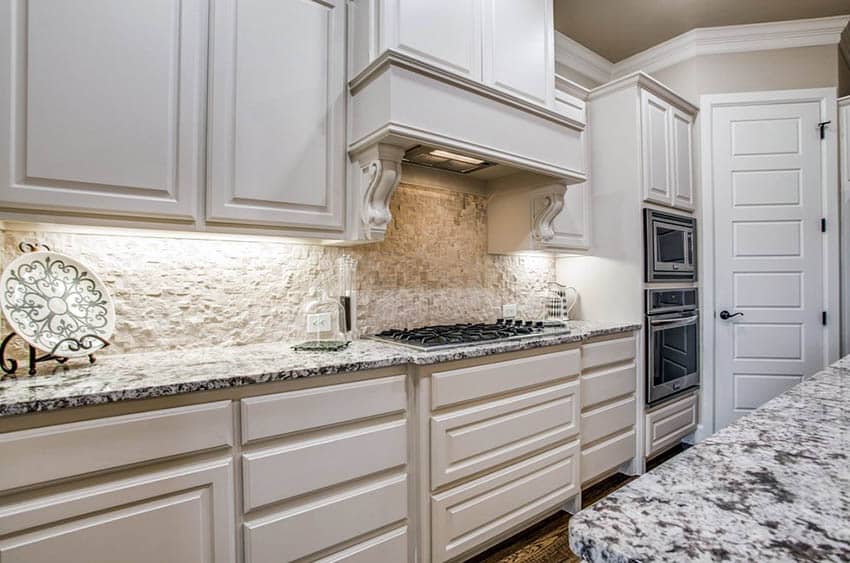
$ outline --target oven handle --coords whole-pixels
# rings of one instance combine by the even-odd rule
[[[694,315],[689,317],[669,319],[654,319],[650,320],[650,326],[664,326],[676,323],[681,323],[682,325],[691,324],[698,320],[698,315]]]

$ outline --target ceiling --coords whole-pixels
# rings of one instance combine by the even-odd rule
[[[643,50],[695,28],[799,19],[850,14],[850,0],[554,0],[555,26],[557,30],[613,62],[617,62]]]

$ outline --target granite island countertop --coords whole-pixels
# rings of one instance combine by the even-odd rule
[[[291,349],[296,342],[277,342],[234,347],[207,348],[104,356],[91,365],[84,359],[71,360],[65,365],[40,366],[38,375],[31,377],[25,375],[26,366],[19,367],[20,376],[0,379],[0,417],[125,401],[236,387],[411,364],[424,365],[582,341],[596,337],[640,329],[641,324],[633,322],[607,322],[569,321],[570,332],[454,348],[430,352],[420,352],[399,346],[366,339],[353,341],[347,349],[339,352],[297,352]]]
[[[850,561],[850,355],[775,398],[743,418],[571,518],[569,532],[571,549],[585,560],[594,562],[779,561]]]

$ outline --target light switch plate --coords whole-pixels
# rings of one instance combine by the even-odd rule
[[[330,313],[318,313],[307,315],[307,330],[309,333],[320,332],[326,332],[331,330],[331,317]]]
[[[502,318],[515,318],[517,314],[517,304],[504,304],[502,307]]]

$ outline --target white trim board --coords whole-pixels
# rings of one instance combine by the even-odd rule
[[[555,59],[556,65],[560,64],[594,80],[601,84],[609,81],[613,74],[614,64],[605,58],[565,35],[556,30],[555,35]]]
[[[832,17],[715,27],[696,28],[618,62],[614,63],[556,31],[556,64],[562,65],[603,83],[611,79],[640,71],[651,73],[697,56],[747,52],[824,45],[839,45],[850,61],[850,32],[847,28],[850,21],[850,14]]]
[[[836,88],[809,89],[702,95],[700,99],[701,117],[701,199],[702,225],[698,243],[698,268],[701,278],[701,320],[702,346],[701,350],[702,394],[701,402],[702,424],[698,431],[697,442],[715,432],[715,323],[716,300],[715,295],[714,202],[712,145],[712,125],[714,108],[726,105],[759,104],[816,101],[821,105],[821,120],[837,123]],[[838,136],[836,127],[826,128],[826,148],[822,155],[823,187],[823,204],[828,226],[824,248],[824,306],[831,320],[825,328],[824,351],[824,366],[839,359],[840,337],[840,298],[839,294],[840,274],[839,226],[838,213],[839,201],[838,186]],[[711,374],[710,382],[705,374]]]

